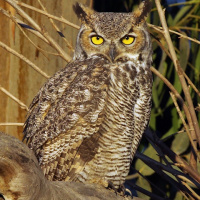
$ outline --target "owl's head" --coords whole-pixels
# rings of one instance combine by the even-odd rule
[[[131,13],[105,13],[97,12],[77,2],[74,6],[74,10],[77,15],[80,19],[82,23],[77,39],[77,43],[75,52],[74,59],[81,59],[90,58],[96,56],[103,56],[110,62],[126,61],[138,59],[141,55],[146,58],[150,56],[151,52],[151,44],[150,37],[148,33],[146,24],[145,20],[147,15],[151,8],[151,3],[147,0],[139,5],[138,9]]]

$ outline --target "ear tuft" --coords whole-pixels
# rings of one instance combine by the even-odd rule
[[[143,21],[147,19],[146,18],[151,9],[152,5],[152,2],[148,0],[143,0],[145,1],[142,1],[137,10],[133,12],[135,20],[134,23],[134,25],[137,25]]]
[[[78,18],[81,18],[84,13],[83,8],[82,10],[82,5],[80,3],[76,2],[74,6],[73,4],[73,9],[76,14]]]
[[[84,22],[88,23],[90,20],[91,16],[94,12],[93,10],[87,7],[80,3],[76,2],[76,3],[77,4],[73,5],[73,9],[79,19],[81,19],[82,22],[86,21]]]

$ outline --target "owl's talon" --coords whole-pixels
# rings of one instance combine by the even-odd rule
[[[116,194],[117,196],[118,190],[114,185],[113,182],[109,181],[108,180],[108,184],[107,188],[110,189],[114,190],[114,191]]]
[[[122,196],[124,197],[127,196],[131,196],[133,198],[132,192],[127,188],[123,185],[125,184],[121,184],[118,189],[118,193]]]
[[[122,196],[125,196],[126,190],[125,186],[123,185],[125,184],[121,184],[118,189],[118,191],[121,195],[122,193]]]
[[[108,187],[106,188],[114,190],[115,194],[118,195],[118,194],[124,197],[126,193],[127,192],[132,198],[132,192],[124,186],[124,184],[119,185],[119,186],[118,190],[114,185],[113,182],[109,181],[108,182]]]

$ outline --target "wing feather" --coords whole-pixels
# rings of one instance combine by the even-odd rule
[[[99,127],[102,122],[104,115],[104,108],[107,96],[107,87],[110,71],[103,59],[89,59],[85,61],[72,62],[65,68],[57,73],[51,78],[46,83],[40,90],[38,94],[34,99],[31,105],[29,114],[25,123],[24,134],[30,148],[33,149],[46,175],[48,175],[50,179],[55,179],[59,180],[67,176],[67,172],[72,173],[73,170],[70,171],[71,165],[77,162],[82,163],[88,162],[84,158],[77,154],[79,148],[85,139],[91,137],[98,132]]]

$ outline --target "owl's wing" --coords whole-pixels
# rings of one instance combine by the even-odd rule
[[[105,64],[104,60],[100,59],[90,59],[83,61],[74,61],[67,65],[67,67],[57,73],[51,78],[46,83],[40,90],[38,94],[34,99],[30,107],[30,111],[26,120],[24,130],[24,137],[28,142],[29,147],[33,149],[38,159],[46,174],[60,174],[63,169],[57,169],[63,165],[63,164],[69,168],[72,164],[79,147],[89,138],[88,141],[98,140],[98,130],[102,120],[103,120],[103,111],[107,95],[107,85],[109,74],[109,69]],[[82,145],[83,151],[82,153],[83,163],[85,154],[84,145]],[[70,170],[67,168],[63,171]]]
[[[54,76],[47,80],[47,81],[35,97],[29,107],[29,112],[28,112],[26,121],[24,125],[24,139],[28,139],[35,135],[36,131],[39,127],[41,123],[44,119],[47,109],[46,108],[51,105],[58,99],[62,97],[63,93],[62,88],[65,89],[70,86],[71,82],[74,80],[78,73],[82,71],[83,67],[78,64],[69,63],[66,67],[56,73]]]

